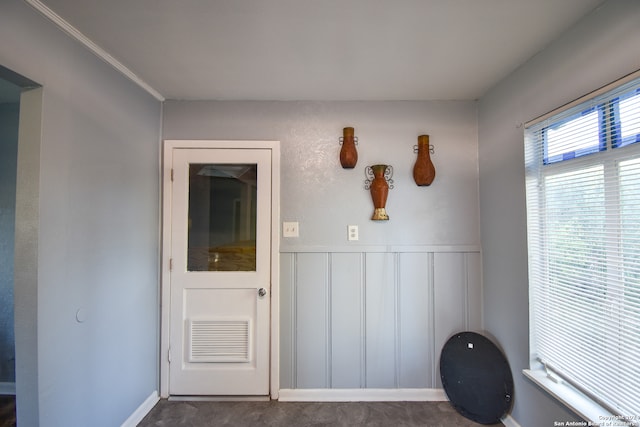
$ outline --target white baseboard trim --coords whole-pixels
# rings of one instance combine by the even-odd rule
[[[443,389],[280,389],[278,401],[289,402],[339,402],[362,401],[448,401],[447,397]]]
[[[169,396],[168,399],[170,401],[175,401],[194,402],[198,401],[205,402],[250,402],[271,401],[270,396],[216,396],[182,396]]]
[[[506,414],[501,420],[505,427],[522,427],[516,421],[510,414]]]
[[[15,382],[0,382],[0,395],[16,395],[16,386]]]
[[[136,427],[141,420],[147,415],[160,399],[158,391],[153,391],[150,395],[129,417],[120,427]]]

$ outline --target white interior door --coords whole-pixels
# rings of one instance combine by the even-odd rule
[[[271,151],[267,149],[209,149],[173,148],[172,153],[171,211],[170,331],[169,395],[269,395],[269,376],[271,244]]]

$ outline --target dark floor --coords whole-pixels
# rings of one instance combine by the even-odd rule
[[[16,415],[15,396],[11,395],[0,395],[0,427],[16,427]]]
[[[414,427],[412,426],[447,427],[458,426],[462,427],[481,426],[457,413],[448,402],[319,402],[207,402],[199,401],[193,402],[161,400],[140,423],[137,427],[197,427],[220,426],[249,427],[272,426],[284,427],[289,426],[302,427],[321,426]]]

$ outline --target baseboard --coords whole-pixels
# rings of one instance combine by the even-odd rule
[[[0,395],[15,395],[16,393],[16,386],[15,382],[0,382]]]
[[[137,408],[121,426],[122,427],[136,427],[141,420],[147,415],[160,399],[157,391],[153,391],[149,397]]]
[[[448,400],[446,395],[443,389],[281,389],[279,392],[279,401],[299,402],[338,402],[361,401],[444,401]]]
[[[505,427],[522,427],[516,421],[510,414],[507,414],[506,416],[501,419],[501,420]]]
[[[256,402],[271,401],[270,396],[267,395],[263,396],[217,396],[219,395],[211,396],[171,396],[167,399],[171,401],[198,402],[196,401],[205,402]]]

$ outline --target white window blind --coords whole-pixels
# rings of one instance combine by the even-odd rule
[[[534,360],[575,387],[599,405],[620,416],[640,416],[640,80],[637,79],[566,109],[528,127],[525,132],[525,154],[528,230],[530,306],[530,342]]]

